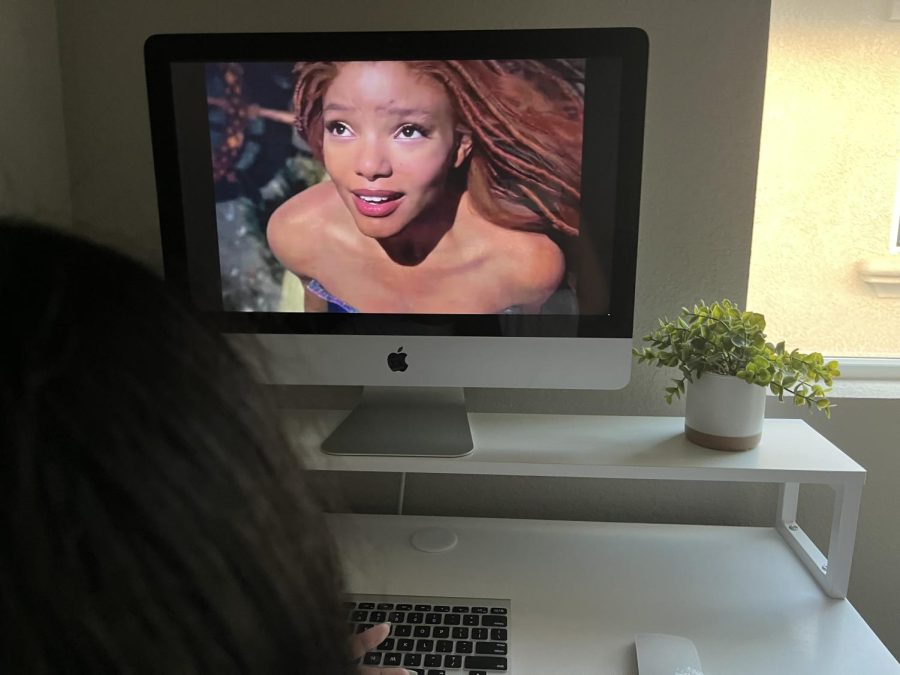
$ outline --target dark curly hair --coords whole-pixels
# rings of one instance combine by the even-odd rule
[[[263,393],[219,335],[205,329],[149,270],[110,250],[49,229],[0,219],[0,301],[9,320],[0,333],[0,626],[0,673],[350,673],[337,567],[323,514],[310,492],[303,468],[288,448]]]

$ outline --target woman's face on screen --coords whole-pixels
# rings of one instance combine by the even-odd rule
[[[360,231],[367,236],[380,239],[395,235],[436,201],[446,189],[448,172],[465,159],[468,143],[460,143],[451,102],[444,88],[432,78],[415,72],[401,62],[380,61],[376,62],[351,62],[342,65],[323,98],[324,139],[323,150],[325,167]]]

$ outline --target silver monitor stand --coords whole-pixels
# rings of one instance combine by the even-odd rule
[[[388,387],[366,386],[361,399],[357,406],[322,444],[324,453],[339,455],[369,455],[459,457],[471,453],[474,446],[466,410],[463,388],[447,387]]]

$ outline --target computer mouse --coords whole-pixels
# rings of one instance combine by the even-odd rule
[[[635,641],[639,675],[703,675],[698,652],[693,642],[687,638],[673,635],[654,633],[640,633],[635,636]]]

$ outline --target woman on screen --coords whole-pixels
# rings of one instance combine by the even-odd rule
[[[578,233],[583,111],[583,61],[517,61],[315,62],[296,65],[295,124],[332,179],[310,187],[286,201],[270,218],[267,234],[272,253],[303,283],[305,311],[358,311],[374,313],[539,313],[553,294],[571,287],[566,262],[568,250]]]

